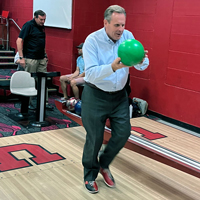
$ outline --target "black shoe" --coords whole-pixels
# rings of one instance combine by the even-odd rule
[[[98,185],[97,187],[96,181],[85,181],[84,186],[85,184],[85,187],[89,193],[93,193],[92,194],[100,192],[98,190]]]
[[[49,110],[54,110],[54,107],[48,104],[46,104],[46,109]]]

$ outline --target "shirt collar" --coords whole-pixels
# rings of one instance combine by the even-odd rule
[[[112,45],[118,44],[121,38],[120,39],[116,41],[116,43],[113,42],[108,36],[106,32],[105,27],[103,29],[103,33],[105,40],[110,44],[114,44]]]
[[[39,26],[36,22],[34,17],[32,20],[33,24],[39,28],[44,29],[44,26]]]
[[[104,37],[106,41],[110,44],[115,44],[108,36],[106,32],[105,28],[104,26],[103,31]]]
[[[33,17],[32,21],[34,25],[38,25],[37,24],[34,18]]]

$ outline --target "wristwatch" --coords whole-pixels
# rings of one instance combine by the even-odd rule
[[[20,60],[24,58],[22,57],[21,55],[19,58]]]

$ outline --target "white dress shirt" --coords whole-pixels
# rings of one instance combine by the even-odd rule
[[[83,50],[83,56],[85,64],[85,81],[90,83],[94,85],[102,90],[110,92],[115,91],[122,90],[126,84],[129,72],[129,67],[125,67],[117,70],[114,72],[112,69],[111,65],[118,56],[118,48],[120,44],[124,41],[128,39],[134,39],[133,34],[129,31],[125,29],[120,39],[114,43],[108,36],[106,33],[105,28],[99,30],[90,34],[86,39],[84,43]],[[133,66],[138,70],[144,70],[148,67],[149,63],[149,59],[145,57],[144,63]]]

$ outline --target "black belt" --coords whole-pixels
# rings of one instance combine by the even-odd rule
[[[112,92],[102,90],[93,84],[89,83],[90,82],[85,82],[85,84],[91,87],[99,90],[109,94],[114,94],[119,92],[122,90],[114,91],[110,91]]]

